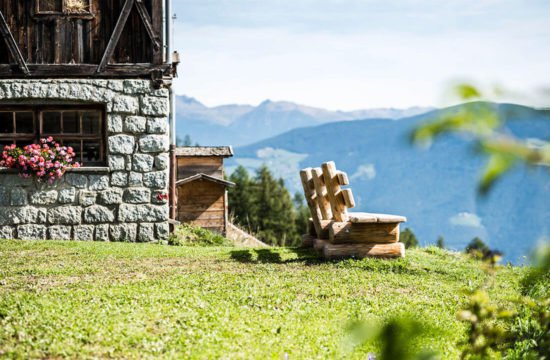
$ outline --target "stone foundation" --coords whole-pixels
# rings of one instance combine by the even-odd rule
[[[0,238],[117,241],[134,241],[147,242],[167,239],[169,234],[168,215],[168,203],[164,200],[158,200],[158,195],[168,193],[169,141],[167,118],[168,112],[168,91],[164,89],[153,89],[150,80],[0,80],[0,105],[49,104],[91,105],[98,104],[105,107],[106,119],[106,141],[107,161],[104,167],[94,167],[69,170],[60,181],[53,186],[37,186],[33,181],[20,178],[12,169],[0,170]]]

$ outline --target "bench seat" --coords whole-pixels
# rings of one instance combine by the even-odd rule
[[[348,213],[349,218],[349,222],[354,223],[401,223],[407,221],[406,217],[394,215],[372,213],[357,212],[353,213]]]

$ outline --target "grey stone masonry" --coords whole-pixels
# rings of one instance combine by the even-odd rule
[[[158,195],[168,193],[169,141],[167,117],[169,109],[168,91],[164,89],[153,89],[151,80],[48,79],[43,80],[12,79],[0,81],[0,104],[42,104],[99,105],[105,109],[105,167],[72,169],[53,185],[37,184],[31,180],[22,178],[11,170],[0,169],[0,239],[60,240],[148,242],[165,240],[169,237],[168,208],[167,202],[158,200]]]

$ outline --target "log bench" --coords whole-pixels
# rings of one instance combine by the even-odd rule
[[[336,169],[335,163],[331,161],[323,164],[320,168],[308,168],[301,170],[300,175],[303,188],[308,207],[311,213],[308,234],[303,236],[303,246],[312,247],[321,252],[324,257],[328,259],[347,257],[353,257],[362,258],[367,257],[390,258],[405,257],[405,245],[399,242],[400,223],[405,222],[406,218],[402,216],[361,212],[351,213],[347,210],[356,207],[351,188],[342,188],[350,184],[347,174]]]

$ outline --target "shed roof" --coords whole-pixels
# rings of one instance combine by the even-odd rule
[[[202,146],[197,146],[193,147],[176,147],[176,157],[210,157],[214,156],[217,157],[233,157],[233,150],[231,146],[214,146],[210,147]]]
[[[204,180],[212,182],[217,183],[226,187],[231,187],[235,186],[235,183],[219,178],[204,174],[205,173],[200,173],[184,179],[179,180],[176,182],[176,186],[178,186],[195,181],[200,180]]]

